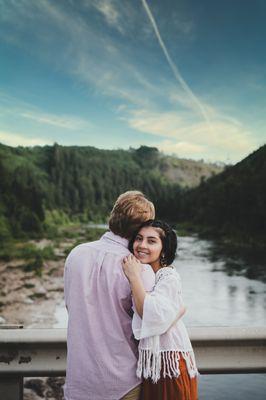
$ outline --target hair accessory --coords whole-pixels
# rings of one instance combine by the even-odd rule
[[[164,253],[162,253],[160,257],[160,263],[162,267],[167,267],[167,261]]]

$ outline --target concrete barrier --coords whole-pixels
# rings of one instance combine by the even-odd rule
[[[0,329],[0,399],[11,400],[23,400],[23,377],[52,376],[64,376],[66,365],[66,329],[14,329]],[[195,353],[198,368],[201,374],[259,373],[266,372],[266,327],[190,327],[189,333]]]

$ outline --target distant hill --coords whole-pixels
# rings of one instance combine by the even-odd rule
[[[0,172],[1,176],[0,185],[0,239],[27,234],[41,234],[51,223],[55,224],[59,223],[60,219],[76,217],[83,221],[94,220],[103,220],[108,214],[116,197],[123,191],[131,189],[138,189],[143,191],[154,201],[159,217],[172,221],[176,221],[175,208],[181,202],[182,188],[196,186],[202,179],[221,171],[221,167],[188,160],[180,160],[175,157],[165,156],[155,148],[142,146],[138,149],[122,150],[100,150],[92,147],[64,146],[59,145],[28,148],[19,147],[14,148],[0,144]]]
[[[266,145],[264,145],[237,164],[227,168],[221,173],[203,182],[196,188],[189,190],[184,194],[178,218],[196,225],[203,226],[213,234],[236,237],[256,239],[257,238],[266,238]]]
[[[205,180],[213,176],[218,174],[224,170],[225,165],[212,163],[207,163],[203,161],[198,161],[187,159],[183,159],[172,156],[167,156],[163,155],[159,168],[161,173],[171,182],[177,182],[182,187],[190,188],[198,186],[202,180]]]

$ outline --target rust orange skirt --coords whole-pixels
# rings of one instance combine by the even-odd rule
[[[198,398],[197,381],[197,377],[191,378],[190,377],[187,370],[186,363],[183,357],[180,357],[179,363],[180,375],[178,378],[171,378],[167,377],[165,378],[161,377],[157,383],[153,383],[151,379],[144,379],[142,385],[141,391],[140,400],[197,400]]]

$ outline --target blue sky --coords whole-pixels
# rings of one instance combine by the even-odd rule
[[[148,0],[0,0],[0,142],[13,146],[21,145],[28,146],[58,143],[64,145],[87,145],[111,149],[135,147],[142,145],[155,146],[164,152],[184,158],[203,159],[210,161],[237,162],[264,143],[266,138],[266,26],[265,22],[266,4],[264,0],[245,1],[241,0]]]

